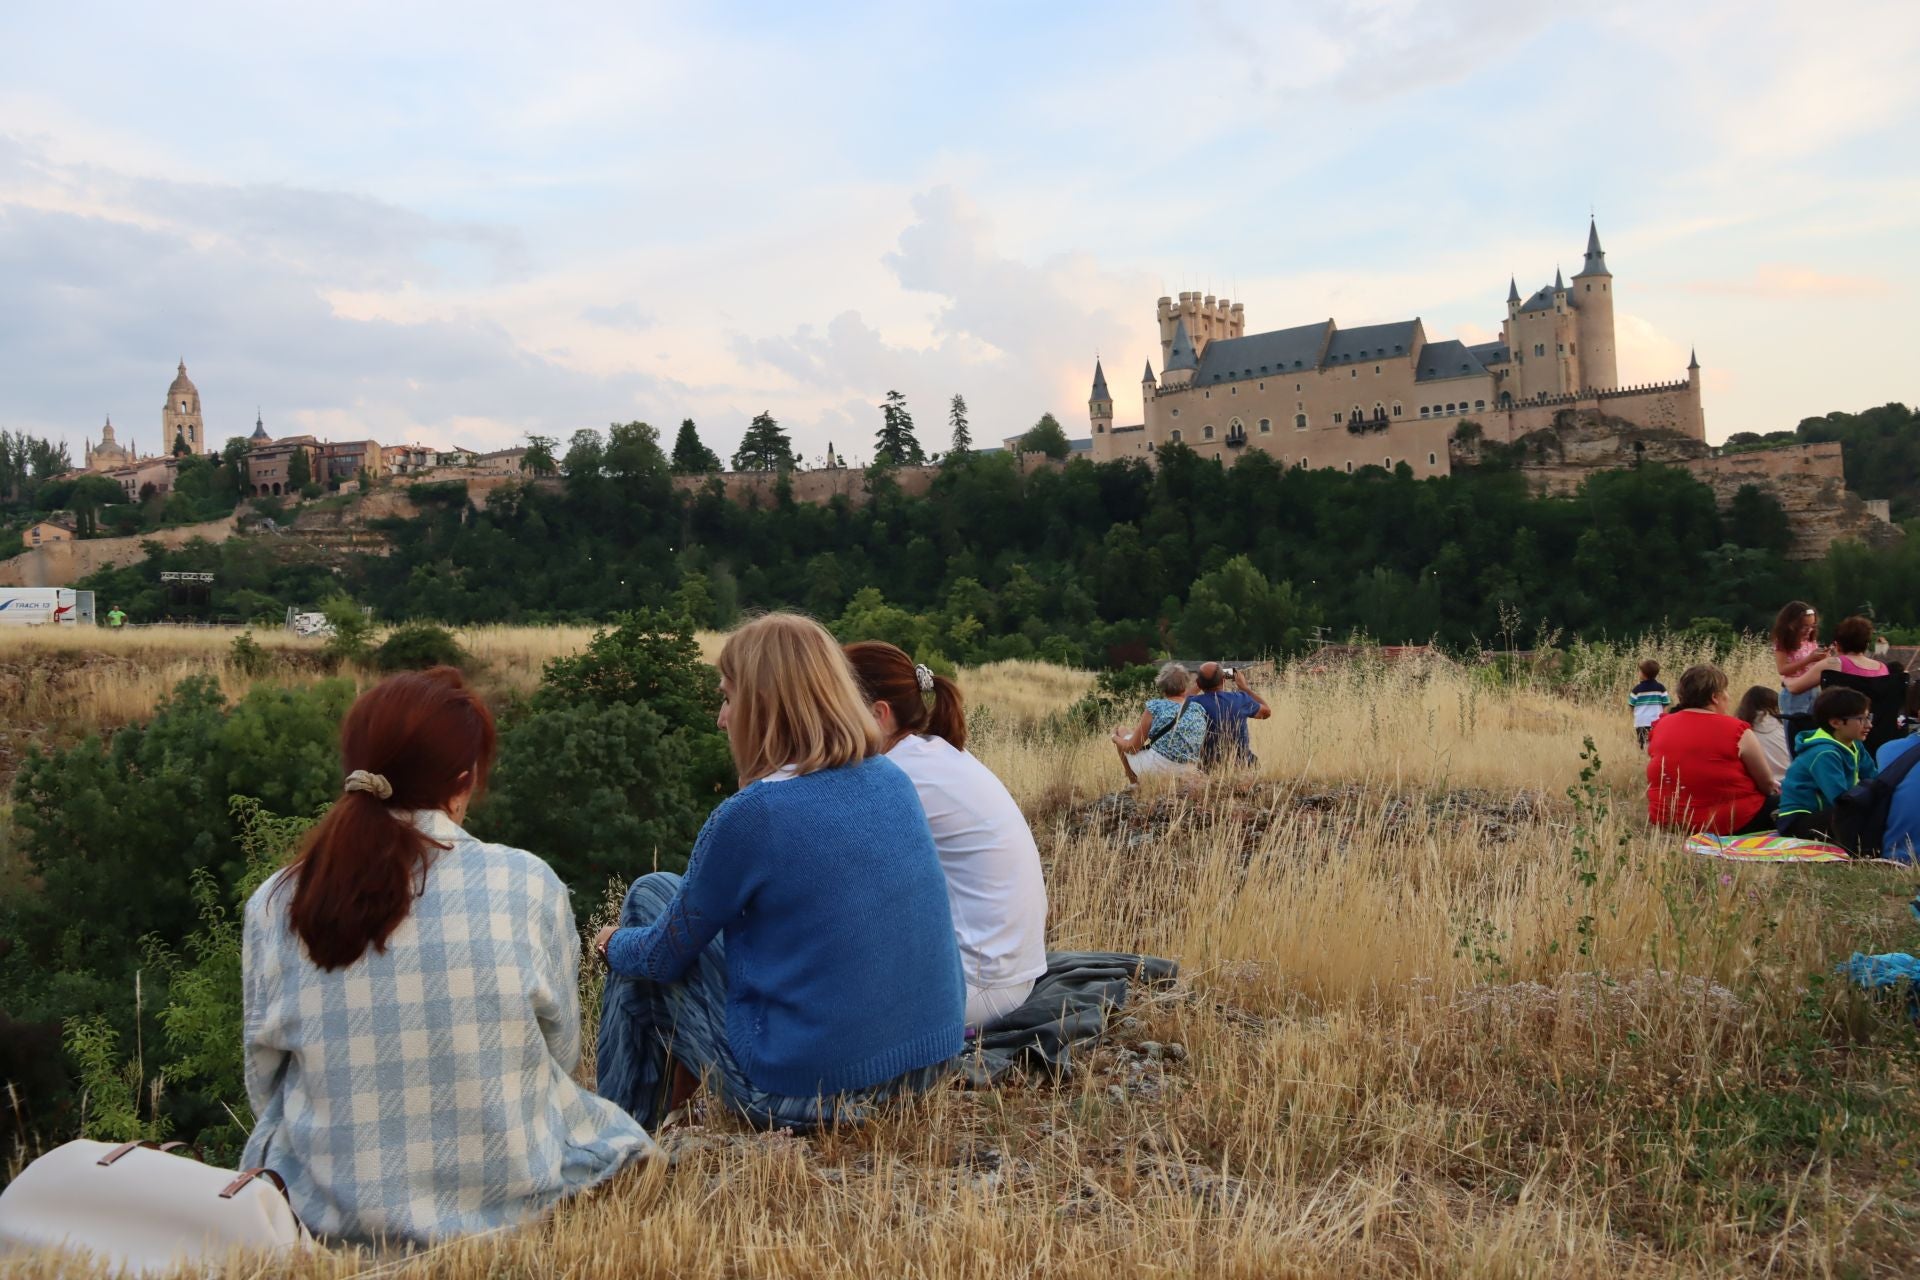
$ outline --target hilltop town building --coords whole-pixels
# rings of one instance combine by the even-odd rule
[[[176,377],[168,390],[166,402],[163,406],[162,440],[166,453],[176,453],[183,445],[187,453],[198,454],[207,452],[199,392],[187,374],[183,358],[179,364]]]
[[[1631,423],[1705,440],[1698,361],[1691,362],[1684,380],[1622,388],[1617,379],[1613,282],[1595,225],[1591,223],[1582,269],[1569,283],[1558,270],[1553,281],[1523,299],[1511,280],[1499,341],[1469,345],[1453,339],[1429,340],[1421,319],[1343,329],[1333,320],[1247,335],[1244,304],[1190,292],[1157,300],[1162,373],[1157,379],[1149,359],[1142,379],[1143,423],[1116,426],[1111,395],[1098,360],[1089,405],[1095,460],[1144,456],[1177,442],[1208,456],[1231,459],[1254,447],[1289,466],[1345,469],[1406,463],[1418,477],[1449,474],[1449,443],[1465,421],[1478,425],[1480,438],[1504,443],[1552,424],[1564,410],[1594,410]]]

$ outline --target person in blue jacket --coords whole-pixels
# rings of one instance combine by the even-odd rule
[[[742,787],[711,814],[696,840],[684,876],[655,871],[633,883],[616,928],[602,929],[595,944],[609,970],[597,1049],[598,1091],[652,1130],[703,1080],[722,1104],[759,1127],[808,1130],[864,1121],[878,1102],[944,1085],[963,1047],[965,986],[944,874],[915,784],[882,750],[879,732],[838,642],[811,618],[773,612],[733,631],[717,659],[723,700],[718,723],[727,735]]]
[[[1837,687],[1824,690],[1815,701],[1813,713],[1817,728],[1798,734],[1795,745],[1796,754],[1781,784],[1778,831],[1784,836],[1826,841],[1835,840],[1834,807],[1838,798],[1852,787],[1877,776],[1878,765],[1863,743],[1874,722],[1867,696],[1854,689]]]
[[[1920,862],[1920,767],[1900,781],[1892,796],[1883,839],[1882,856],[1887,859],[1908,862]],[[1876,758],[1878,771],[1883,774],[1907,752],[1920,746],[1920,683],[1908,688],[1902,719],[1903,735],[1881,745]]]

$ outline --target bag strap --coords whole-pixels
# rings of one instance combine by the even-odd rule
[[[276,1187],[284,1198],[288,1198],[288,1190],[284,1179],[275,1170],[265,1167],[255,1167],[240,1172],[231,1182],[218,1193],[220,1199],[231,1199],[256,1178],[264,1177]]]
[[[142,1148],[151,1149],[170,1154],[182,1148],[189,1148],[189,1144],[183,1141],[175,1141],[162,1144],[152,1140],[137,1140],[123,1143],[114,1148],[96,1162],[98,1166],[109,1167],[133,1150]]]
[[[1876,780],[1884,782],[1888,790],[1895,789],[1920,760],[1920,744],[1901,754],[1899,759],[1884,772],[1878,775]]]
[[[1142,749],[1147,749],[1177,726],[1187,707],[1189,700],[1187,696],[1183,695],[1172,716],[1164,728],[1150,733]]]

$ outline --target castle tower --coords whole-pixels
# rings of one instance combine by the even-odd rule
[[[1167,352],[1161,383],[1163,389],[1172,389],[1190,385],[1197,371],[1197,356],[1183,315],[1176,320],[1171,339],[1167,345]]]
[[[1143,405],[1155,399],[1157,394],[1157,386],[1150,359],[1145,365],[1142,382],[1142,393]]]
[[[1697,393],[1700,387],[1701,370],[1697,357],[1697,349],[1690,350],[1690,362],[1688,368],[1688,379],[1690,387]]]
[[[162,443],[164,449],[171,454],[178,442],[184,442],[191,454],[205,453],[204,429],[199,392],[188,376],[182,358],[176,377],[168,390],[166,402],[163,406]]]
[[[1597,224],[1591,219],[1583,269],[1573,279],[1572,301],[1576,319],[1575,331],[1583,387],[1605,390],[1618,388],[1613,300],[1611,278],[1597,233]]]
[[[1100,361],[1097,357],[1089,403],[1091,425],[1096,444],[1111,431],[1114,413],[1113,404]]]

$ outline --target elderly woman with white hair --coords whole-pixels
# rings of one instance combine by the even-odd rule
[[[1155,681],[1158,695],[1148,700],[1139,723],[1131,730],[1117,729],[1112,736],[1131,786],[1137,784],[1143,776],[1162,776],[1192,779],[1200,777],[1200,762],[1208,724],[1203,708],[1188,698],[1192,676],[1179,662],[1170,662],[1162,667]]]

